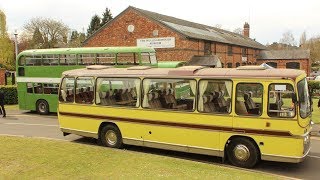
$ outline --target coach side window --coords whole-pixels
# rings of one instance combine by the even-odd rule
[[[94,96],[94,78],[92,77],[78,77],[76,80],[75,98],[75,102],[77,103],[84,104],[93,104]]]
[[[293,95],[295,95],[294,93],[293,86],[289,84],[270,84],[268,90],[269,90],[268,105],[268,115],[271,117],[294,117],[295,115],[295,106],[293,101],[292,100]]]
[[[231,112],[231,105],[232,85],[232,81],[228,80],[200,80],[199,85],[199,89],[198,93],[199,95],[198,104],[198,108],[199,112],[214,113],[227,114]]]
[[[262,109],[263,91],[263,87],[261,84],[255,83],[238,83],[236,89],[236,97],[235,110],[238,115],[253,116],[258,116],[262,114]]]
[[[195,108],[196,80],[184,79],[143,79],[143,101],[142,105],[144,108],[157,109],[166,109],[184,111],[191,111]]]
[[[96,104],[106,106],[120,106],[139,107],[140,105],[140,79],[128,78],[99,78],[97,79],[96,92]]]
[[[69,102],[74,102],[74,84],[75,78],[71,77],[65,77],[62,82],[59,96],[59,101],[62,102],[71,103]]]

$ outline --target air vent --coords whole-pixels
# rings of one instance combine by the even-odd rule
[[[201,69],[208,68],[204,66],[184,66],[182,67],[176,68],[169,71],[168,74],[169,75],[192,75],[197,71]]]
[[[86,69],[91,70],[99,70],[111,68],[112,66],[98,65],[89,65],[91,66],[86,66]]]
[[[266,70],[267,68],[263,66],[240,66],[235,69],[239,70]]]

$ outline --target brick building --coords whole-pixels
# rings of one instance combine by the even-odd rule
[[[248,65],[261,64],[265,62],[269,63],[276,63],[278,68],[294,68],[304,69],[309,75],[310,71],[310,65],[309,56],[296,56],[296,51],[277,53],[274,51],[268,51],[265,46],[254,40],[249,37],[250,33],[250,27],[248,23],[244,24],[242,35],[221,29],[176,18],[144,10],[130,6],[86,39],[83,43],[83,46],[88,47],[111,46],[147,46],[156,48],[158,61],[189,61],[195,55],[199,56],[208,55],[214,55],[220,59],[223,67],[236,67],[242,65]]]
[[[276,68],[284,68],[297,69],[301,69],[306,71],[307,75],[310,75],[311,68],[310,51],[308,50],[304,50],[298,49],[296,50],[279,50],[261,51],[258,57],[257,58],[257,64],[267,63],[269,65]]]
[[[244,64],[256,64],[256,58],[262,49],[266,49],[266,47],[252,39],[249,38],[250,28],[248,23],[245,23],[244,28],[243,35],[235,33],[209,26],[191,22],[176,18],[136,8],[130,6],[111,21],[106,24],[84,41],[83,46],[91,47],[98,46],[148,46],[155,47],[157,52],[157,57],[159,61],[188,61],[195,55],[216,55],[221,61],[224,67],[235,67]]]

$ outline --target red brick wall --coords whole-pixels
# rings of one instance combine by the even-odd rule
[[[286,63],[291,62],[296,62],[300,63],[300,69],[305,71],[308,77],[310,74],[310,64],[309,59],[297,59],[295,60],[259,60],[257,61],[259,65],[260,64],[270,62],[278,63],[277,64],[277,68],[286,68]]]
[[[129,9],[122,14],[116,17],[117,18],[106,27],[94,35],[86,42],[84,46],[88,47],[111,46],[137,46],[136,39],[145,38],[156,38],[152,35],[153,30],[158,30],[158,37],[175,37],[175,48],[160,48],[156,49],[157,53],[157,57],[159,61],[186,61],[190,60],[193,55],[204,55],[204,41],[202,40],[189,39],[174,31],[170,29],[165,26],[147,18],[139,13],[131,9]],[[233,55],[229,56],[227,53],[228,45],[226,44],[211,42],[211,48],[212,54],[216,54],[221,60],[221,62],[225,64],[232,61],[234,68],[236,62],[242,63],[241,60],[241,48],[238,46],[233,46]],[[248,59],[255,62],[255,59],[252,54],[255,50],[248,48]],[[134,31],[130,34],[127,30],[128,25],[133,24],[135,27]]]
[[[0,85],[5,85],[5,75],[6,69],[2,68],[0,68]]]

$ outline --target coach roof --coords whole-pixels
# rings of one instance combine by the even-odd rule
[[[305,72],[301,70],[289,69],[266,69],[259,66],[244,66],[236,68],[209,68],[201,66],[185,66],[177,68],[152,68],[143,66],[139,68],[114,68],[110,66],[105,66],[103,69],[100,65],[99,68],[88,68],[78,69],[66,71],[62,74],[65,76],[87,76],[126,77],[135,77],[139,76],[146,77],[201,77],[235,78],[239,77],[244,78],[290,78],[294,79],[303,74],[305,74]]]

